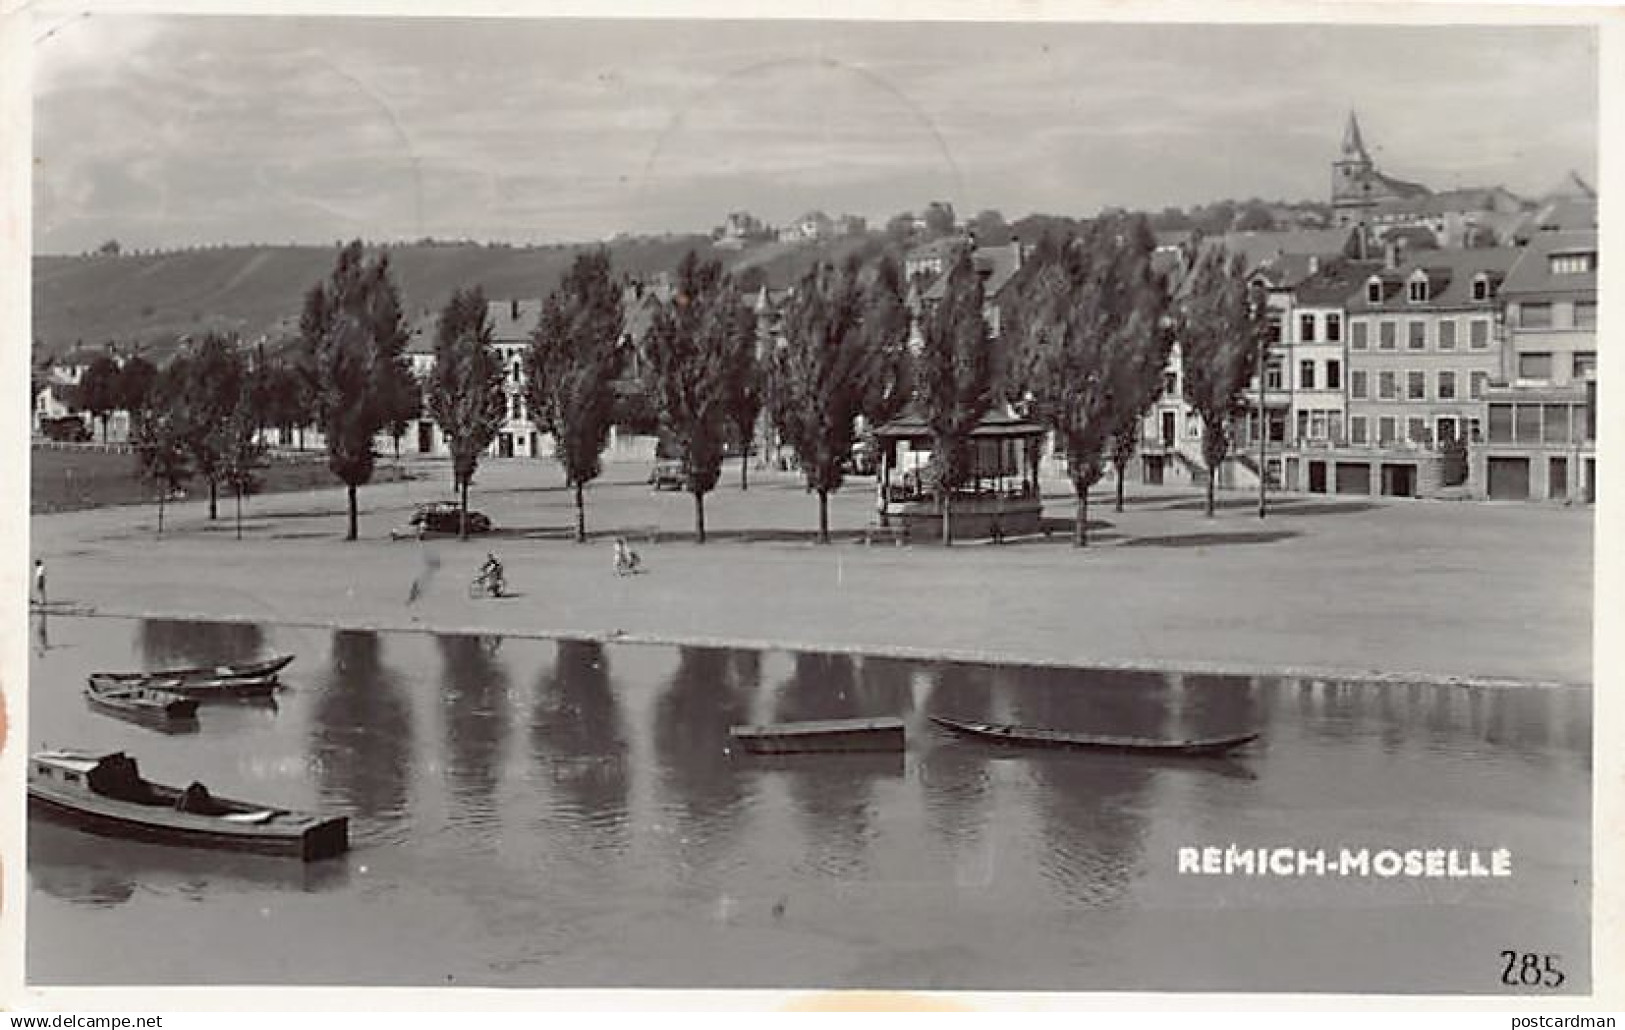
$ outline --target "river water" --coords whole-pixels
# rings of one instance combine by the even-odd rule
[[[320,863],[203,852],[94,837],[32,816],[29,820],[27,979],[34,984],[238,984],[1411,992],[1546,991],[1503,984],[1509,953],[1554,956],[1566,993],[1590,987],[1591,694],[1585,690],[1499,689],[984,666],[800,653],[162,621],[35,616],[30,704],[31,744],[127,750],[157,782],[205,781],[218,794],[350,816],[352,853]],[[205,704],[193,732],[160,733],[92,711],[80,693],[88,671],[233,661],[272,652],[297,653],[275,704]],[[1200,875],[1180,871],[1181,847],[1507,849],[1511,876],[1480,878]],[[932,729],[928,712],[1120,733],[1211,735],[1258,728],[1264,737],[1231,759],[1214,761],[999,749]],[[737,722],[899,714],[908,721],[909,747],[902,755],[756,758],[728,753],[727,727]]]

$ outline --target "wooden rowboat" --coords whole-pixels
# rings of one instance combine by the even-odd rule
[[[54,749],[33,754],[28,773],[28,799],[33,809],[95,833],[167,844],[268,854],[311,861],[339,854],[348,849],[348,822],[346,817],[327,817],[216,797],[198,782],[182,789],[146,781],[140,776],[135,761],[121,752],[98,754]]]
[[[92,704],[116,714],[136,719],[157,721],[190,719],[195,717],[200,700],[165,691],[138,685],[99,684],[93,681],[84,691]]]
[[[980,739],[1006,744],[1056,748],[1083,748],[1128,752],[1147,752],[1161,755],[1210,756],[1222,754],[1257,739],[1257,732],[1215,738],[1175,740],[1131,736],[1097,735],[1015,725],[960,720],[930,715],[932,721],[950,730]]]
[[[905,748],[905,729],[903,720],[891,717],[880,717],[733,726],[729,736],[747,752],[763,754],[810,752],[898,751]]]
[[[135,672],[104,672],[94,674],[111,680],[138,681],[146,680],[219,681],[234,679],[248,679],[275,678],[279,672],[294,660],[294,655],[283,655],[257,661],[244,663],[227,663],[215,666],[182,668],[166,670]]]
[[[147,674],[92,673],[88,678],[92,689],[112,689],[136,687],[200,699],[263,697],[271,695],[280,687],[276,674],[254,677],[194,678],[181,678]]]

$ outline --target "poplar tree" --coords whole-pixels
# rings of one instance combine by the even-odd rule
[[[428,411],[443,433],[452,456],[454,488],[459,500],[459,539],[467,539],[468,492],[482,453],[492,444],[507,415],[507,403],[502,388],[504,367],[492,343],[492,332],[484,290],[478,287],[455,291],[439,313],[434,348],[434,364],[428,376]]]

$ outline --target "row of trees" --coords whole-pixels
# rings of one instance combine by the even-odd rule
[[[1215,471],[1229,450],[1229,425],[1254,364],[1264,323],[1261,303],[1248,293],[1238,258],[1205,250],[1174,296],[1150,263],[1155,240],[1143,216],[1109,216],[1065,237],[1045,237],[1000,299],[1005,336],[997,348],[989,338],[982,278],[965,253],[948,273],[942,298],[920,314],[918,347],[913,350],[901,271],[889,255],[813,267],[794,285],[771,341],[762,337],[742,286],[717,263],[688,252],[677,269],[673,299],[657,310],[644,343],[644,390],[693,496],[696,540],[705,542],[705,496],[717,485],[730,432],[748,444],[763,413],[818,497],[819,540],[829,540],[828,496],[841,487],[860,419],[883,424],[912,402],[932,435],[932,473],[943,508],[943,540],[952,542],[952,494],[975,472],[971,432],[995,404],[1011,403],[1055,433],[1078,501],[1075,543],[1086,543],[1088,492],[1111,463],[1122,473],[1140,438],[1140,418],[1159,390],[1172,341],[1183,346],[1186,400],[1203,418],[1210,515]],[[431,373],[419,384],[404,357],[408,330],[385,255],[368,262],[358,241],[340,250],[333,273],[307,293],[298,346],[286,362],[248,364],[232,340],[213,336],[163,371],[138,415],[135,436],[143,470],[164,485],[194,473],[209,483],[212,519],[218,487],[250,490],[263,428],[313,421],[324,433],[329,469],[348,487],[348,540],[358,536],[356,491],[373,476],[378,435],[400,436],[422,400],[452,451],[453,483],[465,514],[478,463],[507,418],[507,399],[482,290],[458,290],[440,311]],[[601,473],[601,456],[618,409],[615,385],[624,373],[621,294],[606,250],[582,253],[547,299],[525,359],[525,406],[539,431],[550,435],[575,502],[577,539],[586,539],[585,487]]]

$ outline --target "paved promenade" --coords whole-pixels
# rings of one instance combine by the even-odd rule
[[[425,462],[414,480],[362,489],[361,541],[344,543],[344,493],[339,489],[251,498],[239,542],[227,502],[213,525],[198,501],[170,507],[160,541],[152,505],[34,516],[31,549],[49,565],[52,609],[107,614],[785,646],[1056,663],[1245,672],[1586,684],[1592,680],[1592,511],[1564,507],[1297,496],[1281,498],[1269,518],[1259,521],[1252,497],[1230,493],[1216,519],[1205,519],[1195,488],[1139,488],[1119,515],[1103,492],[1091,504],[1091,547],[1075,551],[1061,526],[1051,539],[956,546],[865,546],[855,539],[871,518],[873,480],[861,479],[832,499],[832,524],[842,541],[824,548],[811,543],[817,502],[786,474],[762,474],[742,493],[734,463],[706,504],[712,543],[693,545],[691,497],[648,490],[644,465],[613,465],[589,493],[587,546],[570,542],[573,505],[553,462],[510,460],[482,466],[470,505],[490,514],[500,530],[487,538],[390,541],[388,529],[403,524],[414,502],[449,497],[449,465]],[[506,562],[513,598],[472,600],[466,586],[489,548]],[[615,577],[608,534],[625,533],[643,555],[647,575]],[[1053,483],[1045,515],[1069,518],[1073,506],[1063,484]]]

